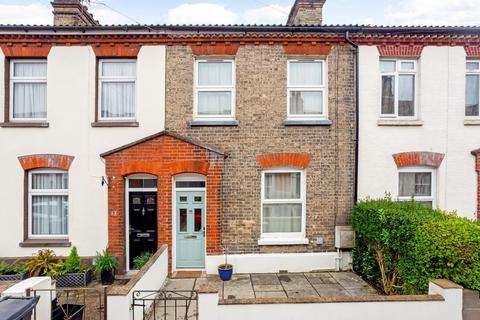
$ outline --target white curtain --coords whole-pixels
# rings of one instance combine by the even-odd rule
[[[432,196],[431,191],[432,181],[431,173],[426,172],[424,173],[411,173],[401,172],[399,175],[399,196],[407,197],[416,196]]]
[[[394,95],[395,87],[394,89],[395,81],[395,77],[393,76],[382,76],[382,103],[381,101],[382,114],[392,114],[394,113],[394,109],[395,99]]]
[[[131,118],[135,117],[135,82],[102,82],[101,116],[104,118]]]
[[[480,75],[467,75],[466,80],[466,116],[478,116],[479,114],[480,87],[479,86]]]
[[[198,62],[198,86],[232,86],[232,62]]]
[[[311,61],[313,62],[290,62],[289,77],[289,84],[292,85],[304,86],[317,85],[322,85],[322,76],[323,70],[322,63],[317,61],[317,62]]]
[[[265,173],[265,199],[299,199],[301,190],[300,189],[300,181],[301,177],[300,173]]]
[[[102,81],[101,96],[101,116],[104,118],[135,118],[135,88],[136,66],[136,62],[102,62],[101,81]]]
[[[399,88],[398,86],[399,91],[398,114],[400,116],[414,116],[414,91],[415,77],[412,75],[400,75],[399,78]]]
[[[268,233],[295,232],[301,232],[302,210],[302,204],[264,204],[263,211],[263,232]]]
[[[68,234],[68,196],[64,194],[63,190],[68,190],[68,175],[65,173],[34,173],[32,176],[31,186],[32,192],[32,234],[37,235],[64,235]],[[58,194],[40,194],[50,190],[58,190]]]
[[[15,62],[13,66],[14,70],[13,87],[13,103],[12,114],[13,118],[25,118],[29,119],[42,118],[46,118],[47,90],[46,76],[47,74],[47,64],[43,62],[35,63],[27,63]],[[37,82],[32,82],[33,79]]]
[[[225,92],[217,91],[198,91],[198,115],[231,115],[231,107],[232,93],[229,91]]]
[[[290,113],[298,115],[307,114],[323,114],[323,91],[290,91]]]

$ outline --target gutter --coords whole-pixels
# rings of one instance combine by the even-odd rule
[[[359,118],[360,120],[359,113],[359,60],[358,43],[354,42],[350,37],[349,31],[346,31],[345,35],[345,39],[355,50],[355,111],[355,158],[354,191],[354,203],[356,204],[358,200],[358,172],[359,162],[358,158],[359,154]]]

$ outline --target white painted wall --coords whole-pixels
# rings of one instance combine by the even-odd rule
[[[23,241],[23,181],[24,173],[17,156],[34,154],[55,153],[76,156],[69,171],[69,238],[73,245],[77,245],[80,255],[94,255],[96,251],[106,247],[108,234],[107,225],[107,186],[101,186],[101,178],[105,173],[104,163],[98,154],[155,133],[164,130],[165,94],[165,46],[143,46],[139,53],[137,63],[137,119],[140,124],[139,128],[92,128],[91,124],[95,117],[95,56],[91,47],[71,46],[73,47],[53,47],[48,57],[48,83],[47,96],[49,128],[0,128],[0,176],[2,180],[0,187],[0,202],[2,206],[0,210],[0,239],[0,257],[28,256],[36,252],[37,248],[19,248],[19,242]],[[0,105],[4,100],[4,77],[0,77]],[[53,248],[58,255],[68,254],[69,248]],[[4,56],[0,51],[0,74],[4,69]]]
[[[135,315],[134,319],[143,319],[143,311],[142,307],[131,308],[133,299],[132,298],[132,293],[137,290],[149,290],[156,291],[161,289],[165,282],[168,275],[168,250],[165,246],[162,253],[137,283],[132,288],[126,295],[107,296],[107,320],[128,320],[133,319],[133,311]],[[149,299],[155,298],[155,295],[149,295]],[[140,297],[148,295],[144,293]],[[145,302],[148,303],[153,303],[153,301]]]
[[[445,158],[437,172],[437,203],[440,208],[450,211],[457,210],[460,216],[474,218],[476,211],[476,176],[474,158],[470,152],[480,147],[480,126],[465,126],[465,66],[466,56],[463,47],[446,47],[428,46],[424,48],[422,55],[418,62],[418,107],[417,112],[424,125],[415,127],[401,126],[377,126],[380,113],[381,93],[381,77],[379,69],[379,54],[376,46],[360,46],[359,51],[360,109],[359,162],[359,199],[369,197],[374,198],[383,197],[387,191],[395,198],[398,194],[398,171],[391,155],[396,153],[414,151],[426,151],[444,153]]]
[[[444,301],[405,301],[371,302],[344,302],[304,303],[276,304],[252,304],[218,305],[218,294],[199,294],[199,320],[242,320],[246,319],[253,320],[269,319],[284,320],[300,319],[305,320],[333,319],[338,320],[355,320],[359,319],[380,320],[388,319],[393,320],[462,320],[462,289],[443,289],[431,282],[429,294],[439,294],[444,297]]]

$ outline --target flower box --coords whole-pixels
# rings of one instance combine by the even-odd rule
[[[87,287],[88,285],[92,280],[92,272],[93,271],[89,270],[88,271],[80,273],[68,273],[63,275],[59,275],[54,277],[56,281],[56,286],[60,288],[71,287]]]
[[[20,274],[4,275],[0,275],[0,281],[20,281],[28,278],[28,273],[26,272],[22,274]]]

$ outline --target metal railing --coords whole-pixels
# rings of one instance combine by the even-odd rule
[[[40,289],[30,290],[27,294],[35,296],[40,295],[49,297],[50,301],[52,301],[52,319],[71,320],[77,319],[88,320],[107,320],[107,286],[103,286],[98,288],[69,288],[47,289]],[[34,320],[37,320],[37,311],[35,307],[34,312]]]
[[[159,290],[155,291],[141,290],[132,292],[132,300],[133,320],[198,320],[198,293],[193,290]]]

